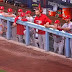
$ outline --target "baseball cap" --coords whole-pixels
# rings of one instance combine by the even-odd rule
[[[0,10],[4,10],[4,7],[2,6],[0,6]]]
[[[67,19],[71,19],[70,15],[68,15],[64,18]]]
[[[10,7],[8,10],[8,12],[12,12],[13,11]]]
[[[22,9],[18,9],[18,12],[23,12],[23,10]]]
[[[25,14],[23,11],[21,14],[22,17],[26,15]]]
[[[55,22],[53,23],[60,24],[60,21],[59,20],[55,20]]]
[[[25,12],[27,13],[25,14],[31,14],[31,11],[29,10]]]

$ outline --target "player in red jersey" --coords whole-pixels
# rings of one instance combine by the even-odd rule
[[[44,14],[43,14],[38,10],[35,11],[36,16],[34,20],[34,24],[35,23],[39,25],[44,26],[46,23],[47,25],[51,23],[51,20]],[[45,31],[39,30],[38,31],[38,36],[39,44],[40,48],[45,49]]]

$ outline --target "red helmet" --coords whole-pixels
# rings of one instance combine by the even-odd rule
[[[2,6],[0,6],[0,10],[4,10],[4,7]]]
[[[29,10],[25,12],[27,13],[25,14],[31,14],[31,11]]]
[[[23,10],[22,9],[18,9],[18,12],[23,12]]]
[[[26,15],[25,14],[23,11],[21,14],[22,17]]]
[[[60,21],[59,20],[55,20],[55,22],[53,23],[60,24]]]
[[[64,18],[67,19],[71,19],[70,15],[68,15]]]
[[[8,12],[12,12],[13,11],[10,7],[8,10]]]

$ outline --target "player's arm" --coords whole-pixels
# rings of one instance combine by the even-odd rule
[[[3,13],[0,14],[4,16],[5,14],[5,13],[4,11]]]
[[[62,30],[67,31],[71,30],[72,28],[72,23],[71,26],[70,24],[68,28],[65,23],[62,27]]]
[[[47,28],[53,28],[53,26],[49,24],[53,23],[52,22],[47,16],[45,16],[45,20],[46,24],[44,26]]]
[[[58,29],[53,25],[49,25],[45,24],[44,26],[47,28],[49,28]]]
[[[62,31],[63,30],[61,26],[59,26],[58,25],[57,30]]]
[[[46,25],[49,25],[49,22],[47,22]]]
[[[72,29],[72,25],[71,25],[68,27],[66,27],[65,23],[62,27],[62,28],[64,31],[68,31]]]
[[[67,31],[68,31],[72,28],[62,28],[62,30]]]
[[[16,23],[18,19],[18,17],[16,17],[14,21],[13,26],[16,26]]]
[[[9,17],[14,17],[15,19],[15,15],[9,15],[5,14],[2,16]]]

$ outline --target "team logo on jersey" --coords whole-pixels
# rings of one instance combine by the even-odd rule
[[[41,20],[36,20],[36,23],[40,25],[42,22]]]

